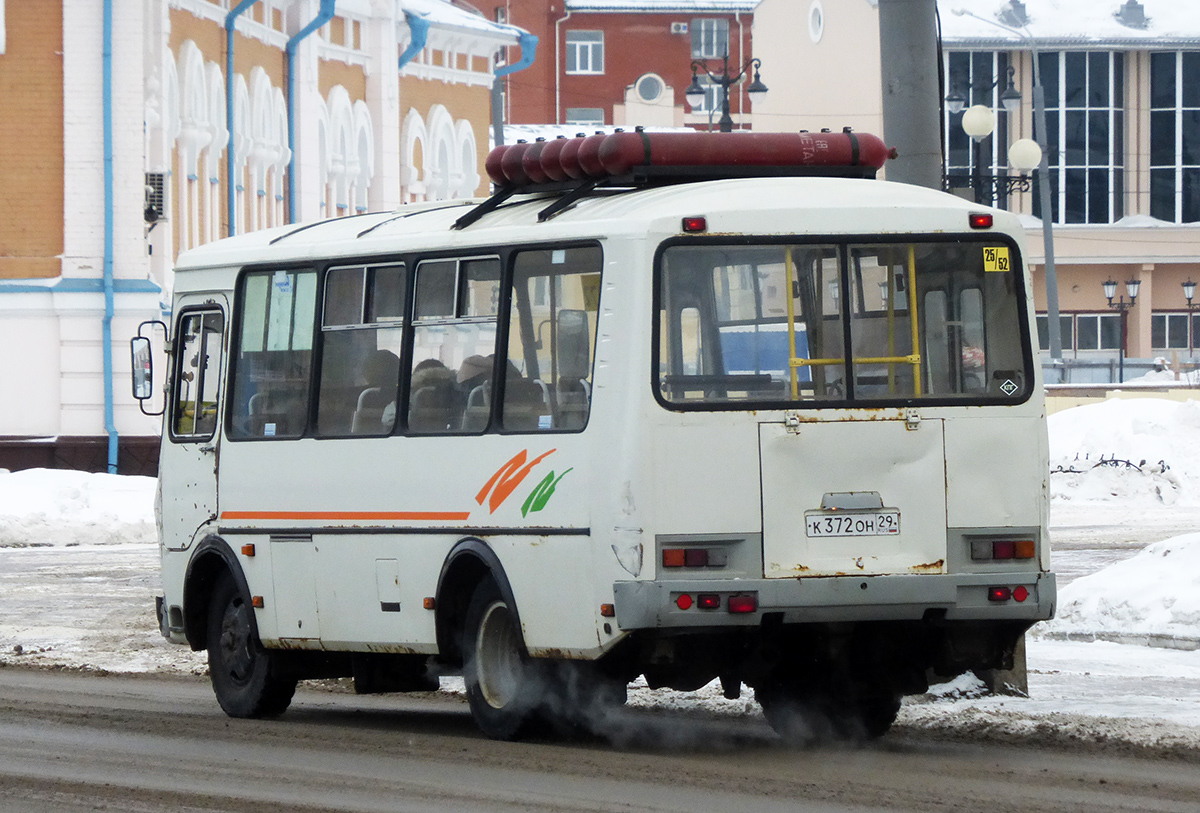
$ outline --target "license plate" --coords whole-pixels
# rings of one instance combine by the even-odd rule
[[[806,532],[807,537],[852,537],[897,535],[900,529],[900,511],[893,508],[880,511],[864,511],[807,512],[805,516]]]

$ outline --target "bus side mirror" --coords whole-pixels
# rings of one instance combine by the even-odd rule
[[[152,347],[150,338],[142,334],[143,328],[157,326],[166,331],[166,326],[160,321],[147,321],[138,326],[138,334],[130,339],[131,357],[132,396],[139,404],[141,411],[148,415],[161,415],[165,410],[165,402],[156,410],[147,408],[147,402],[153,398],[155,393]]]
[[[132,384],[133,398],[139,401],[145,401],[153,396],[153,364],[151,356],[151,346],[149,338],[136,336],[131,339]]]

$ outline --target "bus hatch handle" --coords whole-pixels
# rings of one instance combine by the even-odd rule
[[[205,453],[215,453],[216,449],[215,444],[207,444],[209,445],[200,446],[198,451]]]
[[[784,413],[784,427],[787,432],[798,435],[800,431],[800,423],[799,413],[789,410]]]
[[[915,431],[919,429],[921,420],[920,416],[917,410],[913,408],[909,408],[905,410],[905,417],[906,429],[910,431]]]

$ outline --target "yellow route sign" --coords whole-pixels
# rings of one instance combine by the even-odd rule
[[[984,267],[984,272],[1008,272],[1010,269],[1010,256],[1008,247],[986,247],[983,249]]]

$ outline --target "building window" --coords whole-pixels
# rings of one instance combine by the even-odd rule
[[[1163,52],[1151,54],[1151,125],[1150,129],[1151,197],[1151,216],[1164,221],[1182,223],[1200,222],[1200,52]]]
[[[1123,217],[1124,171],[1124,59],[1122,53],[1073,51],[1040,54],[1040,67],[1045,94],[1053,222],[1058,223],[1111,223]],[[1039,194],[1033,195],[1034,215],[1041,217]]]
[[[592,126],[600,126],[604,125],[604,112],[602,108],[588,108],[570,107],[566,109],[566,119],[564,123],[569,125]]]
[[[566,37],[566,74],[604,74],[604,31],[568,31]]]
[[[653,74],[645,74],[636,81],[635,88],[638,95],[641,100],[648,103],[652,103],[658,101],[662,95],[665,88],[663,80],[659,77]]]
[[[721,58],[729,55],[729,21],[724,19],[698,18],[691,21],[692,53],[693,58]]]
[[[963,94],[967,100],[963,110],[980,103],[995,110],[1004,110],[999,96],[1007,88],[1007,73],[1010,63],[1008,55],[1004,53],[982,52],[955,52],[946,54],[944,67],[948,90]],[[972,176],[976,154],[974,142],[962,128],[963,112],[945,112],[946,176],[961,181]],[[1007,154],[1009,117],[1003,113],[997,113],[995,131],[979,143],[979,158],[981,174],[987,176],[1007,174],[1008,158]],[[1001,208],[1006,208],[1007,200],[1002,197],[997,202]]]
[[[1074,349],[1074,318],[1070,315],[1059,315],[1061,345],[1063,350]],[[1041,350],[1050,350],[1048,327],[1048,315],[1039,313],[1036,318],[1039,346]]]
[[[1187,349],[1189,345],[1188,326],[1189,314],[1183,313],[1154,313],[1151,317],[1151,328],[1152,340],[1151,345],[1153,349]]]
[[[1081,314],[1076,316],[1076,350],[1118,350],[1121,345],[1121,320],[1119,314]]]

